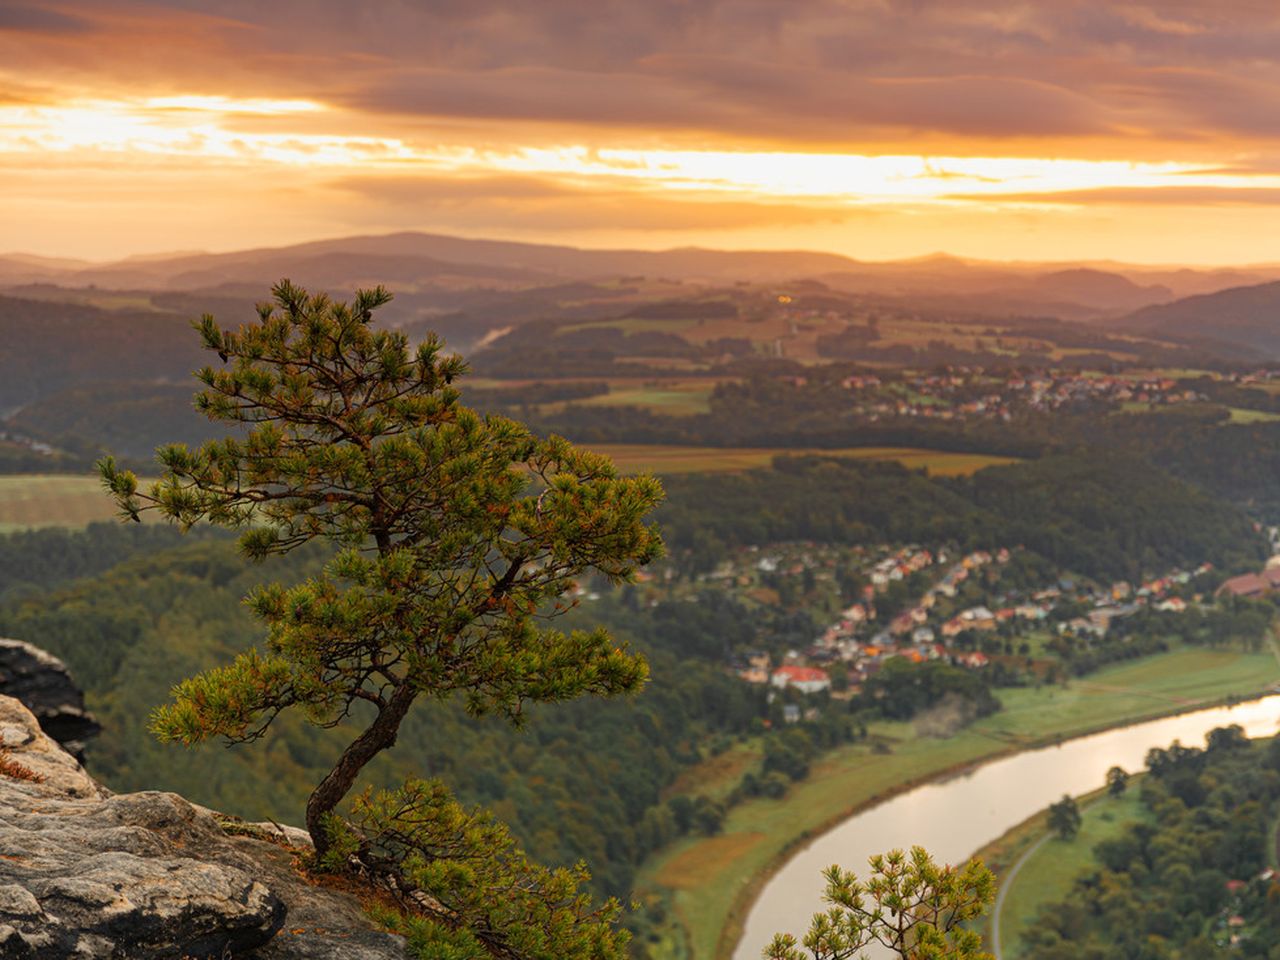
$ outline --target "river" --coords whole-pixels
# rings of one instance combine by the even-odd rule
[[[1141,770],[1148,749],[1167,746],[1176,739],[1189,746],[1203,746],[1206,732],[1235,722],[1250,736],[1270,736],[1280,729],[1280,694],[1230,707],[1218,707],[1140,723],[1001,758],[954,777],[924,785],[855,814],[797,851],[765,885],[747,916],[742,937],[734,953],[734,960],[758,960],[775,932],[790,932],[800,937],[813,914],[823,908],[821,871],[835,862],[865,877],[868,857],[894,849],[922,845],[940,862],[958,863],[1065,794],[1080,795],[1103,786],[1107,769],[1117,765],[1129,771]]]

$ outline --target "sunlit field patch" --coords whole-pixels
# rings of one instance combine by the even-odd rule
[[[723,448],[668,445],[593,445],[594,450],[609,455],[624,472],[650,471],[659,474],[739,471],[766,467],[778,456],[810,454],[858,459],[899,462],[910,469],[925,469],[933,476],[952,476],[969,475],[985,467],[1006,465],[1018,462],[1017,458],[979,453],[962,453],[903,447],[866,447],[831,449]]]
[[[114,505],[103,489],[97,476],[71,475],[0,475],[0,532],[27,528],[52,526],[81,527],[91,522],[111,519],[117,514]]]

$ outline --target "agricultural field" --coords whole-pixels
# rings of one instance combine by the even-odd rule
[[[1197,368],[1169,367],[1157,367],[1151,368],[1138,367],[1127,370],[1126,374],[1134,378],[1151,379],[1194,379],[1205,376],[1209,376],[1217,379],[1219,375],[1215,371]],[[1135,339],[1130,336],[1125,339]]]
[[[696,319],[666,319],[635,317],[585,321],[560,327],[563,333],[606,328],[628,333],[655,332],[674,334],[695,345],[701,345],[724,338],[745,338],[756,344],[758,349],[770,351],[777,347],[785,357],[805,363],[816,363],[824,360],[816,347],[819,336],[840,333],[848,323],[864,323],[871,316],[854,311],[842,316],[792,315],[784,311],[770,311],[764,314]],[[945,342],[959,349],[974,349],[981,345],[994,348],[997,337],[987,333],[988,325],[964,325],[877,314],[880,334],[876,347],[908,346],[923,347],[932,342]],[[1001,339],[1010,352],[1042,342],[1034,339],[1012,336]]]
[[[30,285],[22,288],[20,296],[24,299],[73,304],[100,308],[106,310],[128,310],[156,312],[162,309],[156,306],[150,293],[140,292],[90,289],[71,289],[53,286]]]
[[[695,319],[665,319],[638,317],[627,317],[585,321],[562,325],[557,328],[557,334],[565,335],[586,330],[599,329],[613,329],[628,334],[646,332],[656,332],[683,335],[692,327],[699,323]]]
[[[1280,414],[1241,408],[1229,408],[1230,414],[1229,424],[1243,424],[1266,423],[1280,421]]]
[[[1054,361],[1069,361],[1075,357],[1095,357],[1101,354],[1119,362],[1128,362],[1133,360],[1138,354],[1117,350],[1103,350],[1095,348],[1067,348],[1055,347],[1047,356]]]
[[[115,517],[115,507],[96,476],[72,475],[27,475],[0,476],[0,533],[28,528],[53,526],[82,527],[93,521],[107,520]]]
[[[632,406],[670,415],[688,415],[709,412],[709,400],[714,386],[712,382],[699,379],[683,379],[638,384],[622,384],[611,383],[609,393],[572,402],[574,406]]]
[[[834,449],[724,448],[665,445],[624,445],[593,445],[592,449],[611,456],[624,472],[646,471],[661,474],[738,471],[767,467],[776,456],[814,454],[860,459],[897,461],[910,469],[925,469],[933,476],[954,476],[969,475],[985,467],[1006,465],[1017,462],[1016,458],[996,455],[961,453],[914,448],[884,447],[867,447]]]
[[[1001,690],[999,696],[1005,708],[947,739],[919,738],[910,724],[875,723],[870,731],[875,739],[892,744],[892,753],[880,755],[864,742],[836,749],[816,762],[808,779],[795,784],[783,801],[756,799],[739,804],[727,813],[720,836],[684,838],[644,866],[641,887],[666,890],[688,936],[689,960],[710,960],[727,954],[727,939],[740,924],[754,888],[792,845],[902,787],[1003,752],[1215,703],[1227,697],[1257,694],[1280,678],[1280,666],[1272,654],[1186,648],[1103,670],[1065,687]],[[686,775],[699,791],[714,795],[739,765],[713,762],[701,767],[706,783],[696,783],[697,772]]]
[[[610,455],[624,473],[649,472],[660,474],[739,471],[767,467],[776,456],[810,453],[875,460],[895,460],[912,469],[923,469],[940,476],[967,475],[988,466],[1017,462],[1013,458],[983,454],[953,453],[910,448],[877,447],[828,450],[688,447],[660,445],[593,445],[591,449]],[[94,475],[0,475],[0,533],[23,529],[53,526],[77,528],[94,521],[113,519],[116,511]]]

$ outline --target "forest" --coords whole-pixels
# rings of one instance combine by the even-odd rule
[[[968,478],[935,479],[896,465],[811,456],[777,458],[772,469],[724,476],[692,475],[667,478],[669,501],[660,513],[672,550],[688,552],[702,569],[714,564],[725,547],[784,540],[814,540],[820,542],[956,542],[964,549],[1024,546],[1065,570],[1092,577],[1120,579],[1182,563],[1210,562],[1228,569],[1253,569],[1266,555],[1266,545],[1243,512],[1201,489],[1176,480],[1149,463],[1129,456],[1080,452],[983,470]]]
[[[318,548],[250,567],[226,537],[208,536],[176,545],[177,532],[167,527],[94,525],[82,533],[46,531],[0,536],[0,569],[7,573],[25,561],[24,577],[0,603],[0,635],[31,640],[66,660],[109,734],[93,744],[88,761],[94,773],[116,790],[167,789],[239,816],[296,820],[311,786],[341,737],[286,716],[263,748],[186,750],[158,743],[146,729],[147,715],[177,681],[259,641],[258,628],[240,601],[251,586],[269,577],[293,582],[317,570],[327,557]],[[733,633],[732,609],[663,610],[641,617],[621,603],[609,602],[584,612],[582,623],[607,622],[648,657],[654,680],[644,694],[631,702],[584,701],[534,709],[526,732],[516,732],[500,721],[466,718],[461,705],[427,705],[405,723],[399,751],[371,766],[371,781],[385,786],[409,774],[447,777],[463,801],[491,806],[541,861],[562,864],[587,860],[603,893],[629,894],[634,867],[646,854],[692,825],[665,809],[664,787],[720,739],[757,731],[764,707],[760,693],[718,669],[723,647],[706,640],[720,632]],[[740,632],[751,630],[744,610],[738,612]]]
[[[898,465],[806,453],[780,456],[764,469],[666,477],[667,502],[656,512],[671,558],[657,573],[681,585],[677,593],[601,589],[566,618],[568,627],[604,625],[648,659],[652,679],[644,693],[623,702],[584,701],[530,708],[528,729],[516,732],[494,718],[471,719],[460,705],[431,703],[404,721],[399,749],[371,763],[366,780],[377,788],[422,775],[446,779],[463,803],[489,807],[539,862],[591,865],[595,893],[629,897],[645,860],[683,836],[718,833],[728,810],[745,798],[783,798],[835,746],[865,737],[868,723],[908,721],[941,704],[963,724],[1001,710],[1001,688],[1047,681],[1010,658],[979,674],[945,662],[891,660],[849,699],[772,697],[735,677],[730,667],[747,649],[782,654],[811,645],[822,624],[795,596],[776,604],[746,603],[698,580],[739,548],[775,543],[941,545],[962,552],[1009,548],[1018,558],[1008,568],[1023,588],[1070,575],[1105,583],[1209,563],[1222,575],[1258,569],[1269,548],[1254,519],[1280,500],[1259,479],[1280,456],[1280,430],[1266,422],[1227,426],[1225,406],[1124,417],[1091,405],[940,425],[892,418],[878,424],[850,416],[842,377],[861,368],[846,362],[796,373],[791,361],[747,357],[742,343],[712,342],[699,352],[677,337],[587,329],[554,348],[570,351],[588,377],[507,385],[495,379],[464,390],[465,401],[582,440],[824,447],[877,444],[1006,454],[1023,461],[950,478]],[[183,539],[171,526],[107,524],[80,531],[37,531],[0,536],[0,633],[35,642],[67,660],[108,733],[90,751],[91,770],[115,790],[168,789],[239,816],[300,821],[305,797],[341,744],[341,735],[283,715],[261,748],[184,750],[156,742],[144,719],[176,683],[260,642],[260,631],[240,600],[264,579],[295,583],[315,574],[333,554],[316,546],[247,566],[228,537],[206,530]],[[203,440],[210,430],[182,400],[186,387],[102,380],[84,385],[55,384],[8,420],[20,433],[57,440],[54,458],[0,443],[0,458],[15,471],[83,467],[107,444],[142,469],[154,440]],[[1062,668],[1046,682],[1089,673],[1106,663],[1168,649],[1170,644],[1213,645],[1225,636],[1260,637],[1274,614],[1272,605],[1243,603],[1191,613],[1175,623],[1151,613],[1135,617],[1104,642],[1050,645]],[[574,406],[611,390],[608,382],[640,348],[648,355],[709,361],[727,378],[711,391],[706,414],[670,416],[635,407]],[[759,757],[713,798],[682,786],[682,775],[748,742]],[[539,356],[541,326],[533,321],[479,369],[499,379]],[[632,955],[642,959],[664,914],[661,901],[627,920],[639,934]],[[909,600],[912,583],[884,594],[884,613]],[[1258,399],[1223,388],[1213,399],[1240,404]],[[974,637],[961,636],[957,648],[975,648]]]
[[[780,707],[724,671],[727,656],[758,643],[781,650],[810,643],[818,627],[802,610],[749,607],[712,589],[683,600],[643,602],[640,590],[609,592],[571,614],[577,623],[604,623],[648,657],[654,678],[645,693],[629,703],[586,701],[535,709],[527,733],[514,733],[498,722],[466,720],[461,710],[435,704],[407,721],[400,750],[370,767],[374,783],[390,783],[409,768],[448,778],[464,801],[491,805],[537,857],[552,863],[590,862],[601,892],[627,894],[641,859],[685,830],[715,830],[716,816],[704,803],[700,817],[666,792],[681,770],[780,719]],[[168,525],[96,524],[81,532],[38,531],[0,536],[0,634],[36,641],[67,661],[111,735],[94,746],[89,762],[113,789],[166,788],[247,817],[293,817],[330,750],[332,735],[286,717],[264,749],[188,751],[158,744],[145,729],[145,716],[175,682],[257,641],[257,628],[239,599],[263,579],[297,581],[317,570],[328,555],[317,548],[248,566],[226,536],[209,531],[184,539]],[[1179,563],[1256,564],[1265,551],[1244,517],[1232,508],[1137,462],[1061,457],[981,472],[973,478],[937,481],[898,466],[814,457],[781,458],[769,469],[724,476],[672,476],[659,516],[677,573],[708,569],[729,547],[786,540],[846,542],[951,542],[974,548],[1024,543],[1052,568],[1105,578]],[[974,716],[1000,708],[990,683],[938,663],[923,671],[902,665],[882,672],[834,727],[825,713],[807,734],[791,730],[742,789],[755,794],[771,773],[795,778],[821,746],[856,734],[858,711],[891,718],[907,717],[949,695],[971,702]]]
[[[1176,743],[1148,752],[1148,774],[1141,779],[1142,816],[1118,836],[1101,842],[1092,852],[1093,866],[1076,880],[1069,899],[1045,906],[1025,940],[1024,956],[1036,960],[1206,960],[1217,957],[1271,958],[1280,946],[1280,878],[1267,865],[1274,862],[1274,826],[1280,798],[1280,739],[1250,743],[1236,726],[1211,731],[1204,749]]]

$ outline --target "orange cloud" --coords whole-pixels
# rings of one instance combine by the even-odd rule
[[[1130,250],[1147,229],[1152,250],[1174,251],[1165,213],[1196,209],[1204,230],[1258,231],[1280,185],[1280,11],[1251,0],[999,0],[898,3],[879,0],[593,0],[438,0],[421,4],[311,0],[19,0],[0,6],[0,245],[24,246],[39,222],[47,249],[60,243],[52,225],[74,220],[121,242],[120,219],[149,224],[152,247],[205,245],[202,237],[178,236],[179,207],[187,224],[227,244],[247,209],[289,218],[287,231],[398,228],[523,231],[590,239],[636,231],[650,241],[692,233],[724,243],[822,243],[871,257],[946,247],[975,254],[1025,247],[1027,230],[1047,251],[1084,249],[1090,228],[1116,237],[1118,216]],[[883,250],[861,249],[872,219]]]
[[[496,175],[427,177],[358,175],[334,180],[330,186],[378,206],[388,225],[405,227],[430,223],[435,228],[540,231],[545,232],[610,230],[674,233],[693,231],[804,226],[848,222],[859,215],[820,204],[702,195],[668,195],[616,184],[604,188],[587,185],[573,186],[553,177]]]

